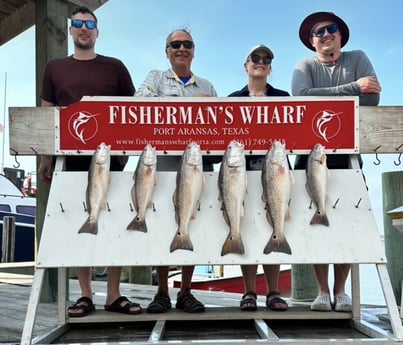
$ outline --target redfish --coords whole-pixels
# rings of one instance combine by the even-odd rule
[[[145,218],[146,212],[148,208],[153,208],[152,199],[154,188],[157,183],[157,176],[156,169],[157,157],[155,148],[147,144],[139,158],[133,177],[134,182],[131,191],[132,202],[137,213],[133,220],[127,225],[127,230],[135,230],[143,232],[147,232],[147,226]]]
[[[240,228],[241,218],[244,214],[244,203],[247,187],[246,162],[245,163],[244,145],[234,140],[228,144],[224,154],[219,173],[218,183],[219,193],[219,200],[222,201],[222,209],[224,218],[226,223],[230,228],[230,232],[222,247],[221,256],[229,253],[244,254],[244,247],[240,232]]]
[[[88,182],[86,192],[86,202],[89,216],[78,232],[81,233],[85,233],[98,234],[98,217],[101,209],[105,208],[106,204],[106,197],[110,179],[110,145],[106,145],[105,143],[101,143],[97,148],[92,157],[90,167],[88,173]]]
[[[325,207],[326,197],[327,181],[330,175],[326,163],[325,147],[320,144],[316,144],[309,155],[306,167],[306,188],[310,197],[317,209],[310,222],[311,225],[318,224],[329,226],[329,221],[327,216]]]
[[[285,221],[290,219],[289,203],[291,191],[291,185],[293,182],[293,176],[289,168],[285,145],[278,141],[274,141],[271,147],[266,154],[262,170],[261,179],[263,190],[262,198],[266,205],[266,217],[268,221],[273,228],[273,232],[269,240],[264,249],[264,254],[268,254],[272,252],[282,252],[288,254],[292,253],[291,248],[284,234],[284,227]]]
[[[176,188],[173,195],[173,202],[175,209],[175,217],[178,228],[174,238],[170,246],[170,252],[180,249],[189,250],[193,251],[193,245],[190,238],[188,229],[190,220],[195,219],[197,211],[200,205],[200,200],[204,186],[204,180],[202,160],[202,154],[199,145],[192,142],[187,147],[182,155],[180,165],[176,177]]]

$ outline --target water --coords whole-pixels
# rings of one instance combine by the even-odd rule
[[[360,298],[361,304],[370,305],[376,305],[385,306],[386,304],[377,270],[375,264],[362,264],[359,266],[360,278]],[[351,274],[347,280],[346,287],[346,292],[351,293]],[[333,271],[329,268],[329,280],[331,284],[333,283],[331,280],[333,276]]]

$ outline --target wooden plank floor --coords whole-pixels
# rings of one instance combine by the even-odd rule
[[[240,312],[238,307],[241,294],[193,290],[194,295],[206,305],[206,313],[198,314],[187,314],[174,308],[167,314],[149,314],[133,315],[113,314],[113,323],[109,313],[103,311],[106,287],[105,282],[93,281],[94,301],[98,310],[87,318],[68,319],[70,330],[58,339],[56,343],[115,342],[147,342],[158,320],[167,320],[163,340],[168,342],[174,340],[183,341],[191,339],[243,339],[252,344],[259,338],[255,329],[255,319],[263,319],[278,337],[287,339],[304,338],[324,339],[329,338],[353,339],[366,337],[349,326],[351,315],[347,313],[326,313],[310,312],[308,303],[296,303],[289,300],[290,309],[286,312],[273,312],[265,309],[265,296],[258,296],[259,312],[251,313]],[[24,324],[31,286],[29,276],[17,277],[12,280],[4,280],[0,275],[0,343],[19,344]],[[57,326],[56,303],[39,303],[33,339],[49,332]],[[151,300],[157,287],[122,283],[121,292],[145,308]],[[390,330],[390,325],[387,321],[378,319],[378,315],[384,315],[388,311],[384,308],[368,307],[362,309],[362,315],[365,320],[385,330]],[[70,280],[70,302],[81,296],[77,280]],[[170,295],[174,306],[177,289],[171,288]],[[299,320],[303,312],[305,320]]]

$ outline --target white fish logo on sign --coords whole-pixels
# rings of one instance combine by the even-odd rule
[[[87,112],[83,111],[78,112],[73,114],[69,121],[69,131],[71,135],[80,141],[84,144],[95,136],[98,130],[98,123],[95,117],[100,114],[91,114]]]
[[[341,123],[339,115],[343,113],[334,113],[330,111],[323,110],[314,116],[312,123],[313,130],[315,134],[319,137],[323,139],[327,142],[334,137],[340,132],[341,128]]]

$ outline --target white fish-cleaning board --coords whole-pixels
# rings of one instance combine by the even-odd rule
[[[284,231],[292,250],[292,255],[277,253],[263,254],[263,250],[272,232],[265,215],[264,205],[261,199],[261,171],[248,171],[248,190],[245,202],[245,213],[241,223],[241,231],[245,249],[245,255],[233,254],[221,255],[221,247],[230,231],[223,218],[218,199],[217,172],[205,173],[206,182],[197,218],[191,221],[189,232],[195,251],[177,250],[170,254],[169,248],[177,228],[175,220],[172,196],[175,186],[176,172],[159,172],[154,195],[155,212],[149,208],[146,217],[148,232],[127,231],[126,227],[136,213],[130,210],[131,197],[130,192],[133,182],[131,172],[112,172],[107,198],[110,210],[101,210],[98,234],[78,234],[78,230],[88,216],[83,207],[87,182],[87,172],[56,172],[53,178],[38,256],[38,267],[115,266],[133,266],[182,265],[275,263],[286,264],[331,263],[386,263],[385,255],[362,174],[360,170],[332,170],[328,186],[327,209],[330,227],[309,224],[315,209],[311,204],[305,188],[305,171],[295,171],[290,204],[291,221],[286,223]]]

